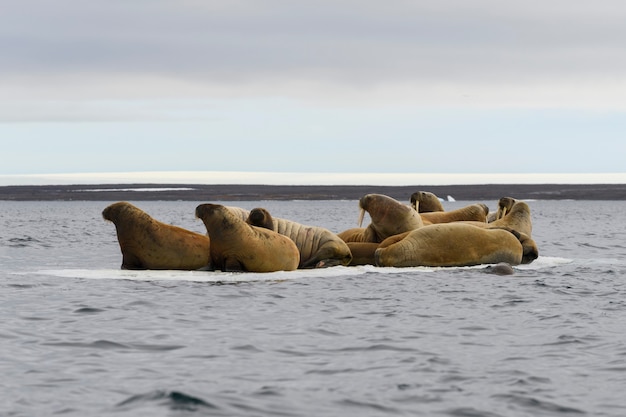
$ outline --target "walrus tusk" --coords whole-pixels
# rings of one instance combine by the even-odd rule
[[[505,217],[507,210],[507,208],[505,207],[503,207],[501,213],[501,215],[497,218],[500,219],[502,218]]]
[[[362,227],[362,223],[365,215],[365,209],[361,208],[360,211],[358,221],[358,226],[359,228]]]

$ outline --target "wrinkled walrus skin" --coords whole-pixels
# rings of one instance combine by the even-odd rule
[[[226,207],[218,204],[202,204],[196,207],[196,216],[202,220],[206,227],[211,241],[211,268],[224,271],[261,272],[290,271],[297,269],[300,259],[300,254],[294,242],[288,237],[267,229],[250,225]]]
[[[467,266],[505,262],[511,265],[518,265],[522,262],[523,247],[516,234],[508,230],[500,229],[488,229],[462,223],[444,223],[425,226],[409,232],[404,239],[385,248],[378,248],[375,253],[376,266],[397,267],[426,266],[436,267],[457,266]]]
[[[309,226],[285,219],[275,218],[264,208],[255,208],[250,212],[246,221],[251,224],[269,229],[286,236],[293,240],[300,252],[300,263],[298,267],[300,269],[328,267],[341,265],[345,266],[349,264],[352,258],[352,254],[346,243],[335,234],[325,228],[314,226]]]
[[[123,257],[122,264],[122,269],[187,270],[194,270],[206,267],[209,263],[210,240],[206,235],[194,232],[175,226],[163,223],[154,219],[142,210],[127,202],[117,202],[106,207],[102,213],[104,219],[113,222],[116,228],[118,240]]]

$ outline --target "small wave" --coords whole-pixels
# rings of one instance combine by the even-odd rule
[[[470,407],[462,407],[450,409],[445,411],[444,414],[455,417],[503,417],[503,415],[489,412]]]
[[[171,410],[196,411],[202,409],[209,410],[207,409],[217,410],[219,407],[203,399],[177,391],[171,391],[157,390],[143,394],[134,395],[123,401],[117,404],[117,408],[128,409],[152,405],[156,405],[166,407]]]
[[[362,412],[367,415],[367,412],[382,412],[390,414],[396,414],[400,411],[398,409],[380,404],[368,401],[359,401],[351,399],[345,399],[338,402],[342,407],[348,407],[358,409]]]
[[[8,247],[19,248],[29,247],[36,246],[50,247],[50,245],[35,238],[28,236],[23,237],[17,237],[11,238],[7,240],[8,244],[7,245]]]
[[[127,344],[106,340],[98,340],[90,343],[78,342],[52,342],[44,343],[45,346],[82,348],[112,350],[131,350],[154,351],[168,351],[180,349],[186,347],[181,345],[159,345],[137,344]]]
[[[519,406],[523,408],[528,409],[537,414],[544,413],[555,413],[578,414],[586,414],[586,412],[577,408],[562,405],[552,402],[546,401],[531,397],[515,394],[503,394],[499,395],[495,395],[494,398],[502,399],[513,405]]]
[[[329,349],[328,352],[357,352],[380,351],[405,352],[419,353],[418,349],[390,345],[384,344],[374,344],[372,345],[361,346],[355,347],[346,347],[335,349]]]
[[[84,348],[107,349],[132,349],[129,345],[119,343],[106,340],[98,340],[90,343],[74,342],[56,342],[42,343],[46,346],[61,347],[73,347]]]
[[[81,314],[94,314],[102,312],[106,311],[105,310],[97,308],[85,307],[81,308],[80,308],[74,311],[74,313]]]

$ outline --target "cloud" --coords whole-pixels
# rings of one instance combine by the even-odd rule
[[[31,175],[0,175],[0,186],[13,185],[85,184],[215,184],[261,184],[284,185],[391,185],[395,186],[421,184],[427,185],[475,184],[623,184],[626,179],[626,173],[547,174],[527,174],[521,173],[499,174],[431,174],[427,173],[405,174],[373,173],[348,173],[284,172],[247,172],[233,171],[227,172],[207,171],[154,172],[125,172]]]
[[[375,2],[346,0],[305,2],[279,1],[183,1],[85,2],[76,0],[40,1],[13,2],[2,11],[5,23],[0,30],[0,48],[4,50],[0,100],[32,99],[67,100],[208,98],[276,95],[308,100],[385,101],[468,106],[476,105],[553,106],[616,106],[626,91],[626,10],[620,1],[551,1],[505,2],[484,0],[469,2],[458,0],[438,2],[414,1]]]

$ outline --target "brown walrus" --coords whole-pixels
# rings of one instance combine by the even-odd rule
[[[433,212],[441,212],[445,211],[440,199],[433,193],[425,191],[419,191],[411,194],[410,201],[411,205],[414,209],[420,213]]]
[[[126,269],[158,269],[193,270],[206,267],[210,262],[209,254],[210,248],[209,238],[203,234],[197,233],[175,226],[163,223],[154,219],[142,210],[127,202],[117,202],[106,207],[102,213],[104,219],[113,222],[116,228],[118,240],[123,257],[121,268]]]
[[[488,224],[494,227],[506,227],[512,229],[530,236],[532,235],[532,227],[531,210],[527,203],[513,200],[513,204],[509,206],[508,203],[502,209],[501,217]],[[500,207],[497,212],[500,214]]]
[[[235,213],[224,206],[216,204],[202,204],[196,207],[196,216],[202,220],[206,227],[211,240],[211,268],[223,271],[235,271],[258,272],[290,271],[297,269],[300,258],[300,254],[294,242],[288,237],[267,229],[248,224]]]
[[[500,219],[506,215],[511,209],[516,202],[515,198],[509,197],[501,197],[498,202],[498,207],[496,212],[492,213],[488,216],[488,222],[492,222]]]
[[[346,243],[335,234],[324,228],[320,227],[303,225],[294,221],[278,218],[273,218],[269,212],[263,208],[256,208],[251,210],[246,221],[249,224],[275,231],[292,239],[300,252],[300,263],[298,267],[302,269],[307,268],[312,268],[327,267],[341,265],[345,266],[349,264],[352,258],[352,254]]]
[[[531,237],[532,227],[531,210],[527,203],[508,197],[500,199],[498,212],[501,217],[488,223],[480,222],[468,222],[471,224],[479,227],[490,228],[503,228],[516,231],[520,236],[520,241],[523,246],[523,254],[522,263],[527,264],[538,258],[539,254],[537,244]]]
[[[375,258],[375,251],[379,248],[383,248],[388,246],[401,240],[408,235],[409,231],[400,234],[391,236],[379,243],[371,242],[346,242],[352,253],[352,260],[349,265],[351,266],[362,265],[376,265]]]
[[[467,266],[485,264],[494,264],[505,262],[511,265],[518,265],[522,262],[523,249],[519,239],[519,235],[513,231],[502,229],[491,229],[483,228],[464,223],[443,223],[441,224],[428,225],[410,232],[401,240],[384,248],[378,248],[375,252],[376,265],[393,267],[428,266],[438,267],[451,266]]]
[[[538,258],[539,254],[537,245],[535,241],[529,236],[524,233],[517,232],[519,235],[520,244],[521,242],[523,249],[523,254],[521,263],[526,264],[530,263]],[[507,230],[512,230],[511,228]]]
[[[423,213],[419,213],[425,225],[430,224],[445,223],[463,221],[469,221],[486,222],[489,209],[485,204],[478,203],[470,205],[455,210]]]
[[[350,228],[336,234],[342,240],[347,243],[351,243],[355,242],[362,243],[364,242],[369,243],[380,243],[378,242],[365,242],[365,232],[366,228],[360,227],[356,227],[354,228]]]
[[[349,229],[338,234],[339,237],[346,242],[372,242],[376,243],[381,242],[388,237],[419,228],[423,226],[423,222],[419,213],[409,206],[402,203],[388,196],[380,194],[367,194],[359,200],[360,213],[359,220],[359,228],[355,228]],[[371,218],[371,222],[365,229],[361,228],[363,218],[366,210]]]

